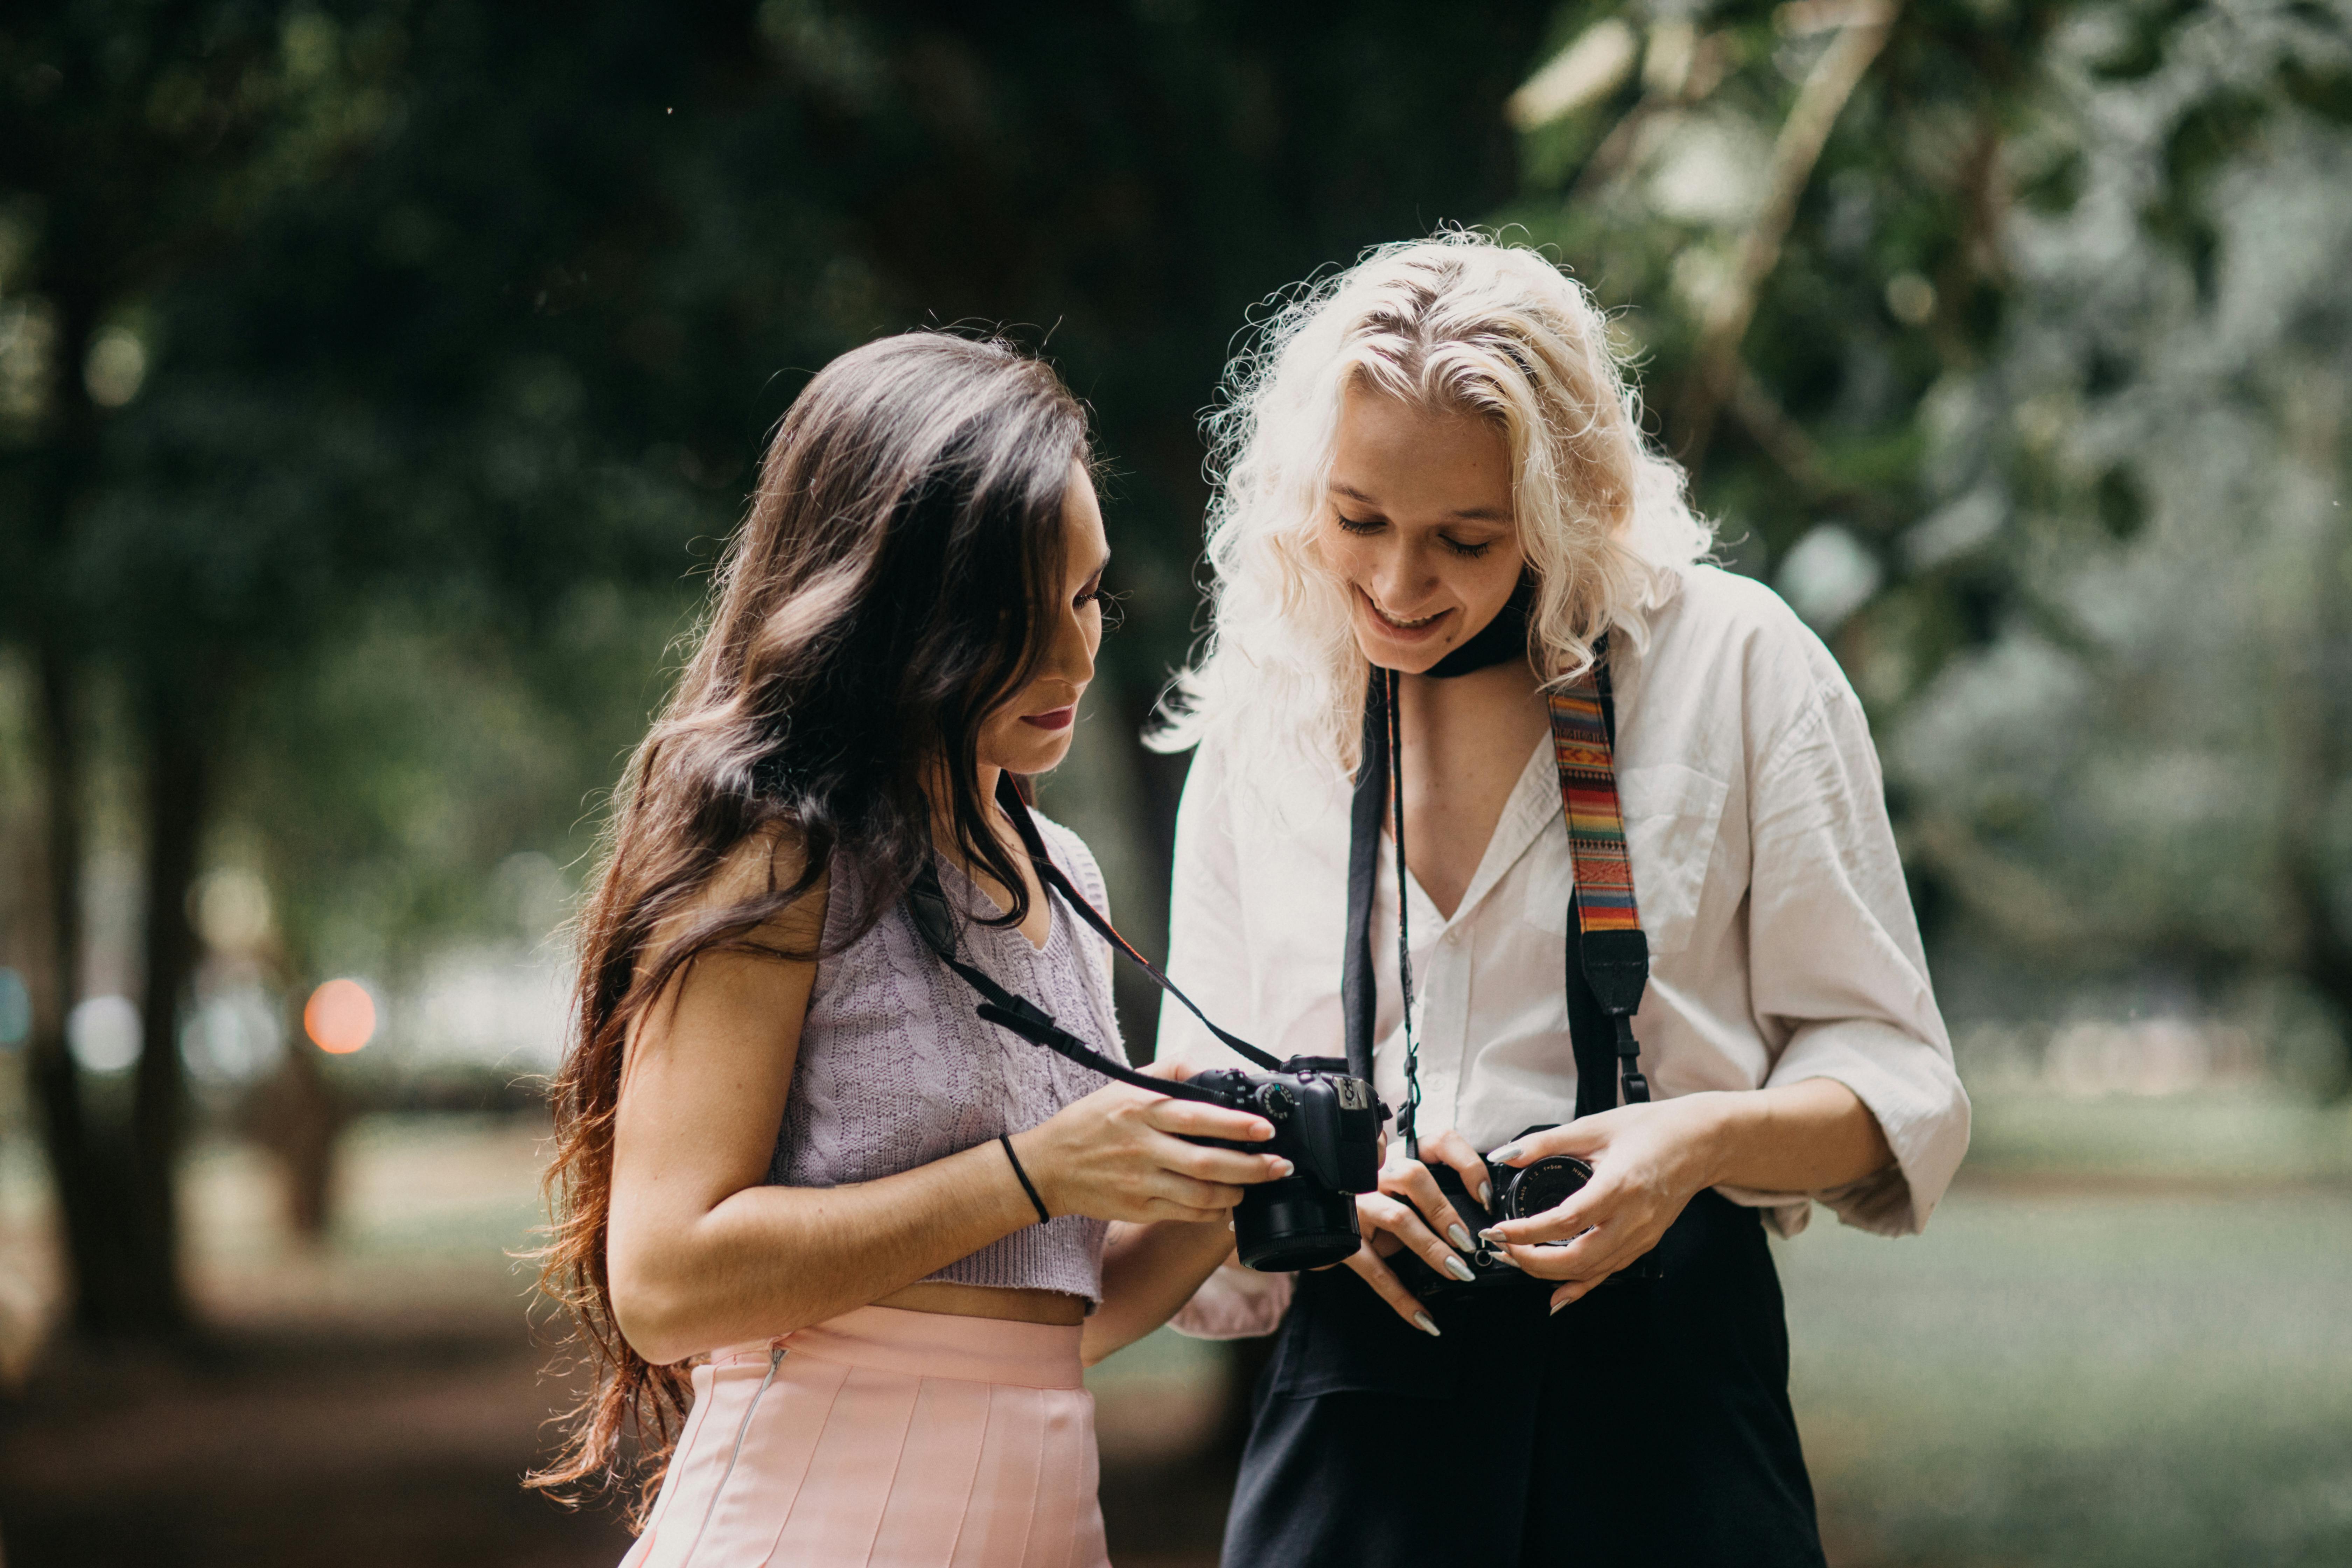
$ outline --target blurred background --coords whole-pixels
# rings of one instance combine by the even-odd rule
[[[1097,415],[1125,618],[1048,805],[1093,840],[1131,934],[1159,946],[1181,759],[1142,752],[1136,733],[1200,625],[1201,412],[1239,334],[1283,289],[1375,243],[1475,223],[1548,247],[1601,295],[1735,568],[1770,582],[1829,641],[1864,700],[1978,1127],[1969,1163],[1926,1237],[1895,1245],[1822,1224],[1784,1247],[1798,1405],[1838,1566],[2352,1563],[2352,10],[2344,0],[1865,0],[1259,6],[1217,0],[1052,0],[1020,7],[783,0],[680,6],[427,0],[69,0],[0,15],[0,1546],[11,1564],[613,1563],[627,1542],[611,1506],[565,1512],[517,1487],[567,1397],[528,1269],[572,910],[620,762],[662,698],[768,428],[816,365],[873,335],[924,323],[998,326],[1051,355]],[[1097,1370],[1108,1521],[1123,1565],[1213,1563],[1255,1349],[1160,1335]],[[1125,991],[1129,1037],[1148,1051],[1156,1000]]]

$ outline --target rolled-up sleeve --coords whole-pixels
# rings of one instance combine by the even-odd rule
[[[1780,1229],[1801,1227],[1804,1195],[1822,1202],[1846,1224],[1887,1236],[1916,1233],[1940,1202],[1969,1145],[1970,1106],[1954,1067],[1948,1035],[1933,995],[1924,951],[1885,806],[1882,779],[1864,716],[1843,677],[1831,675],[1814,686],[1811,700],[1776,742],[1753,777],[1749,929],[1752,1004],[1760,1031],[1780,1045],[1767,1087],[1823,1077],[1843,1083],[1873,1111],[1895,1157],[1894,1165],[1853,1184],[1809,1194],[1735,1194],[1780,1207]]]

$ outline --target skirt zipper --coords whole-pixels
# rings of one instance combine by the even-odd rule
[[[688,1568],[697,1552],[739,1458],[752,1417],[774,1377],[785,1352],[785,1347],[780,1343],[772,1346],[768,1368],[740,1422],[728,1462],[716,1486],[700,1524],[685,1557],[681,1559],[679,1568]]]

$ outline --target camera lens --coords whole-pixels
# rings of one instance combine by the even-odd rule
[[[1503,1205],[1509,1218],[1519,1219],[1545,1213],[1564,1202],[1591,1180],[1591,1169],[1585,1162],[1568,1155],[1552,1155],[1523,1167],[1503,1194]]]

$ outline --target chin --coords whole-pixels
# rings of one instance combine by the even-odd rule
[[[1067,731],[1056,736],[1007,745],[1003,755],[989,760],[1007,772],[1025,776],[1051,771],[1065,760],[1070,749],[1071,740]]]
[[[1373,666],[1395,670],[1402,674],[1422,674],[1440,661],[1451,651],[1457,639],[1450,638],[1427,644],[1401,647],[1378,635],[1369,627],[1360,623],[1355,628],[1355,638],[1360,654]]]

